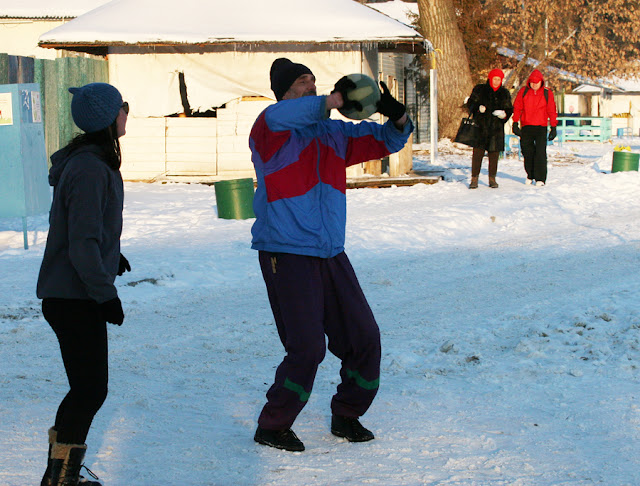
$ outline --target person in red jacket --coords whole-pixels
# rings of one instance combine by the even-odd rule
[[[527,176],[526,184],[535,184],[539,186],[545,186],[547,177],[547,155],[546,151],[547,139],[552,140],[556,137],[557,113],[553,92],[548,88],[544,86],[544,79],[542,73],[536,69],[529,76],[526,86],[520,89],[514,102],[513,122],[512,129],[514,134],[521,138],[521,148],[524,159],[524,165]],[[547,124],[551,127],[547,138]]]

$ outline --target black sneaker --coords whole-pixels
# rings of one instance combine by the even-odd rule
[[[296,435],[291,429],[281,430],[272,430],[262,429],[259,425],[254,436],[254,440],[259,443],[265,445],[279,449],[298,452],[305,450],[304,444],[300,441]]]
[[[365,442],[374,439],[373,433],[364,427],[362,425],[357,418],[354,418],[337,415],[333,415],[331,425],[331,433],[339,437],[344,438],[351,442]]]

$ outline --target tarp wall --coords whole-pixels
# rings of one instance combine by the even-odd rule
[[[118,88],[129,103],[132,115],[138,117],[154,117],[171,115],[183,111],[180,95],[178,75],[183,71],[191,110],[203,112],[222,105],[232,100],[246,96],[260,96],[274,98],[270,89],[269,72],[272,62],[279,57],[288,57],[293,61],[307,65],[317,77],[318,94],[328,94],[337,80],[344,75],[359,72],[370,75],[377,79],[378,68],[375,61],[376,55],[366,55],[374,49],[363,48],[359,46],[322,51],[319,46],[302,46],[292,46],[286,50],[269,50],[257,48],[253,50],[217,50],[213,48],[209,51],[187,47],[140,48],[122,47],[111,47],[109,55],[110,82]]]

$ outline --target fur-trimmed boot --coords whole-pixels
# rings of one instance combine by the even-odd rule
[[[48,454],[47,467],[41,482],[41,486],[50,486],[51,470],[52,458],[51,460],[52,448],[53,444],[56,442],[57,436],[57,430],[53,427],[48,430],[49,445],[48,448]]]
[[[86,444],[69,444],[55,442],[52,447],[51,458],[51,471],[50,486],[101,486],[99,482],[91,481],[87,480],[80,475],[80,471],[87,448]]]

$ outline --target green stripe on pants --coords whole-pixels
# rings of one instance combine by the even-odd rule
[[[346,369],[347,374],[350,378],[354,378],[358,386],[367,390],[376,390],[379,386],[379,377],[372,381],[368,381],[363,378],[358,371],[354,371],[352,370]]]
[[[310,397],[310,393],[306,392],[303,387],[293,382],[286,378],[283,387],[298,394],[300,401],[304,402],[308,401],[309,397]]]

